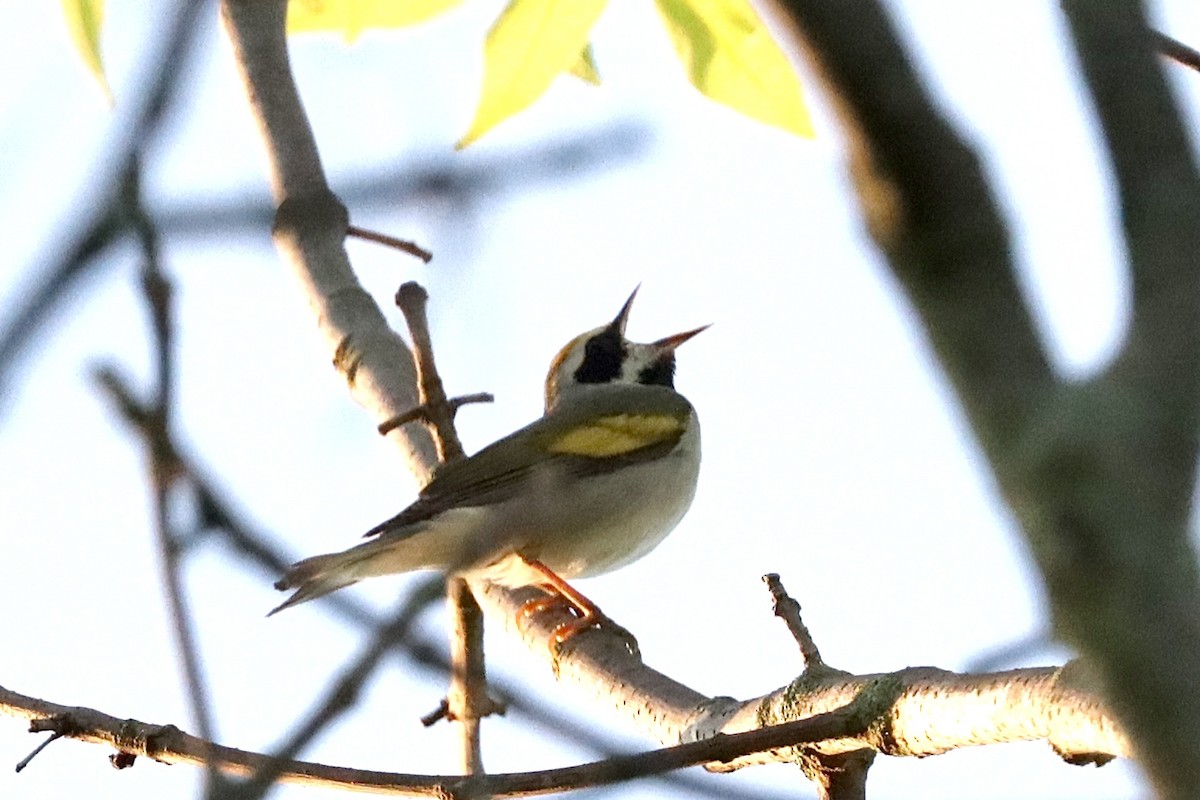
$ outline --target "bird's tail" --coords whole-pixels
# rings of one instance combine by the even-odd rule
[[[296,590],[287,600],[269,612],[268,617],[291,607],[320,597],[369,577],[410,571],[439,565],[442,558],[437,551],[437,537],[414,536],[420,529],[405,532],[401,535],[384,537],[340,552],[309,557],[294,564],[282,578],[274,584],[276,589],[283,591],[290,589]]]

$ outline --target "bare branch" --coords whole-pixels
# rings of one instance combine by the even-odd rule
[[[786,592],[778,574],[771,573],[762,577],[773,599],[773,613],[784,621],[800,649],[805,670],[819,670],[825,666],[816,644],[801,617],[799,603]]]
[[[1142,486],[1166,512],[1185,518],[1193,495],[1195,462],[1200,439],[1200,294],[1200,182],[1187,131],[1153,48],[1153,36],[1138,0],[1113,0],[1100,4],[1068,0],[1063,6],[1104,135],[1117,184],[1133,291],[1133,319],[1129,338],[1111,376],[1124,392],[1135,391],[1148,406],[1141,410],[1142,424],[1152,428],[1138,438],[1151,438],[1152,451],[1142,456],[1163,463]]]
[[[382,423],[418,405],[412,356],[400,338],[387,324],[379,307],[360,285],[345,254],[344,239],[349,224],[345,208],[329,190],[314,139],[290,71],[285,33],[286,0],[223,0],[222,15],[251,106],[266,145],[274,195],[278,204],[274,231],[276,243],[306,293],[336,364],[347,378],[352,395]],[[391,436],[405,453],[411,470],[424,483],[436,464],[432,440],[423,428],[410,426],[393,430]]]
[[[832,756],[868,747],[889,755],[927,756],[964,746],[1045,738],[1063,755],[1102,753],[1128,757],[1131,746],[1092,688],[1059,680],[1065,668],[1034,668],[978,675],[963,675],[933,668],[912,668],[883,675],[847,675],[831,670],[804,676],[766,696],[740,701],[727,697],[707,697],[650,668],[628,651],[621,637],[602,628],[587,630],[572,638],[554,658],[548,646],[566,611],[550,608],[517,624],[515,614],[538,591],[530,588],[514,591],[475,581],[475,593],[486,611],[506,621],[510,633],[521,637],[532,653],[546,659],[562,682],[577,687],[617,711],[664,744],[701,739],[720,733],[732,733],[842,708],[863,694],[882,691],[891,701],[887,713],[887,735],[884,743],[869,736],[823,744],[818,751]],[[777,753],[730,764],[734,769],[781,758]]]
[[[1160,32],[1154,31],[1152,33],[1159,52],[1180,64],[1200,72],[1200,52],[1178,40]]]
[[[728,733],[712,733],[702,740],[646,753],[617,757],[576,767],[527,773],[469,777],[398,774],[340,768],[304,762],[286,762],[278,774],[279,779],[313,785],[351,787],[359,791],[434,796],[524,796],[601,785],[701,763],[720,772],[767,761],[792,760],[800,751],[834,755],[870,748],[883,754],[929,756],[963,745],[1046,738],[1064,758],[1080,763],[1085,755],[1128,755],[1129,745],[1091,695],[1077,692],[1064,677],[1068,669],[1024,670],[978,676],[963,676],[928,668],[914,668],[890,674],[818,681],[815,685],[793,685],[746,704],[728,719]],[[111,745],[131,754],[145,755],[167,763],[201,764],[202,743],[175,728],[113,718],[92,709],[62,706],[17,694],[0,686],[0,713],[46,722],[38,730],[63,730],[66,737]],[[223,771],[243,775],[262,768],[278,769],[281,765],[262,755],[209,743],[213,757]],[[598,637],[591,631],[570,640],[573,648]],[[801,715],[800,720],[778,723],[783,714]],[[921,727],[933,716],[939,728]]]
[[[125,752],[147,756],[164,763],[200,764],[202,751],[209,748],[220,769],[239,776],[282,766],[277,777],[289,782],[354,789],[382,794],[445,797],[478,797],[484,794],[509,797],[530,796],[591,787],[648,776],[693,765],[730,760],[748,752],[819,741],[860,732],[865,722],[855,711],[839,711],[788,724],[731,735],[719,736],[703,741],[561,769],[471,777],[402,774],[342,768],[300,761],[278,762],[268,756],[200,741],[172,726],[151,725],[133,720],[120,720],[93,709],[61,706],[18,694],[0,686],[0,713],[50,722],[40,729],[60,728],[66,737],[114,746]]]
[[[210,741],[214,738],[208,694],[202,674],[194,627],[182,581],[178,534],[174,531],[170,511],[170,493],[179,472],[169,442],[173,407],[174,361],[172,303],[172,284],[161,266],[158,233],[142,205],[139,158],[135,154],[125,173],[126,179],[120,198],[124,216],[138,239],[142,252],[142,290],[151,324],[156,386],[153,404],[140,418],[138,427],[147,455],[147,465],[154,498],[154,524],[160,568],[173,631],[182,664],[185,685],[192,713],[203,740]],[[132,395],[127,387],[119,386],[119,377],[110,370],[100,383],[101,387],[115,394]],[[218,788],[220,775],[211,763],[206,774],[209,794]]]
[[[119,137],[114,148],[101,148],[102,155],[96,162],[96,177],[89,182],[92,187],[74,222],[60,229],[72,232],[65,242],[53,242],[51,256],[41,260],[49,263],[35,289],[19,299],[19,304],[0,334],[0,398],[4,393],[4,380],[12,365],[48,318],[49,312],[88,270],[98,257],[128,232],[129,219],[123,195],[134,174],[137,155],[153,142],[186,69],[197,33],[205,28],[199,22],[199,14],[208,5],[202,0],[177,0],[169,9],[170,17],[144,70],[147,85],[131,101],[129,114],[111,126]]]
[[[782,0],[801,34],[817,72],[829,84],[832,101],[848,141],[851,173],[868,227],[924,321],[926,333],[953,382],[984,448],[998,464],[1037,406],[1037,400],[1053,388],[1053,374],[1016,280],[1007,232],[976,155],[938,112],[902,47],[894,26],[877,0]]]
[[[388,622],[378,628],[371,640],[356,659],[344,668],[340,676],[326,692],[323,700],[291,734],[285,744],[256,768],[248,782],[237,790],[237,800],[250,800],[264,796],[276,780],[289,772],[296,756],[322,731],[335,720],[354,706],[366,681],[396,642],[403,640],[421,612],[441,594],[441,586],[433,585],[424,587],[407,598]]]
[[[347,235],[353,237],[378,243],[396,249],[414,256],[426,263],[432,260],[433,254],[410,241],[401,239],[350,224],[347,230]]]
[[[443,716],[460,724],[461,761],[463,773],[467,775],[483,774],[480,720],[501,708],[487,694],[483,641],[484,625],[482,613],[466,581],[452,576],[447,583],[447,598],[453,620],[450,633],[451,649],[451,679]],[[412,341],[417,373],[421,418],[429,427],[442,464],[456,461],[466,457],[453,422],[458,406],[448,401],[435,361],[427,313],[428,293],[416,282],[406,282],[399,287],[394,300],[406,319]],[[435,714],[422,719],[431,725],[437,718]]]

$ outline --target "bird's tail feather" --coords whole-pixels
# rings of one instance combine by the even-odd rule
[[[402,572],[441,565],[445,560],[442,543],[438,537],[414,536],[422,530],[418,529],[402,531],[402,535],[380,538],[344,551],[310,557],[294,564],[282,578],[274,584],[276,589],[283,591],[290,589],[296,590],[287,600],[269,612],[268,617],[296,605],[315,599],[373,576]]]

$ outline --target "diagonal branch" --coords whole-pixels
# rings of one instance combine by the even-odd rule
[[[1011,508],[1022,524],[1047,586],[1056,632],[1089,659],[1129,729],[1152,780],[1163,797],[1193,797],[1200,789],[1200,607],[1200,579],[1186,524],[1194,488],[1200,401],[1200,193],[1190,148],[1152,50],[1157,45],[1135,0],[1096,3],[1068,0],[1067,11],[1117,175],[1134,289],[1134,319],[1129,339],[1112,368],[1095,380],[1073,383],[1055,380],[1019,292],[1003,225],[977,161],[930,101],[878,0],[786,0],[786,5],[845,125],[859,196],[874,237],[913,301]]]
[[[309,122],[305,114],[290,70],[285,34],[286,0],[223,0],[222,15],[253,112],[266,146],[273,193],[278,204],[274,233],[277,246],[291,267],[307,296],[336,367],[343,374],[355,399],[372,413],[378,423],[388,420],[418,405],[413,360],[402,340],[387,324],[381,310],[356,279],[343,245],[349,222],[345,208],[329,189]],[[389,434],[406,454],[410,468],[422,483],[426,483],[436,461],[433,443],[425,429],[410,425]]]
[[[1036,408],[1038,398],[1053,389],[1053,374],[1015,276],[1008,236],[998,207],[985,180],[979,160],[936,109],[880,3],[873,0],[783,0],[820,75],[832,88],[830,96],[848,141],[851,171],[868,227],[925,323],[926,334],[955,385],[981,443],[997,464]]]
[[[502,708],[487,695],[484,651],[484,625],[482,612],[466,581],[456,576],[447,580],[446,595],[453,622],[451,626],[451,669],[449,690],[442,708],[447,719],[458,723],[460,736],[460,755],[463,775],[483,774],[481,719]],[[454,424],[454,418],[458,407],[448,399],[436,366],[427,314],[428,292],[416,282],[406,282],[397,291],[395,299],[406,320],[412,340],[417,373],[421,418],[433,435],[440,463],[447,463],[466,458]],[[436,715],[422,720],[428,725],[436,720]]]
[[[1166,462],[1143,487],[1177,516],[1187,516],[1194,486],[1194,471],[1200,432],[1200,284],[1200,183],[1191,143],[1155,49],[1155,39],[1138,0],[1107,0],[1103,3],[1069,0],[1063,7],[1101,127],[1116,181],[1133,290],[1133,319],[1128,341],[1110,377],[1140,394],[1155,407],[1146,409],[1147,424],[1153,427],[1153,456]]]

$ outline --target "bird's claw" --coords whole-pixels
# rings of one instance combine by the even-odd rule
[[[567,598],[556,594],[530,600],[523,604],[519,612],[519,618],[527,624],[535,614],[557,607],[563,608],[574,617],[557,625],[551,634],[549,648],[556,664],[561,654],[563,646],[573,637],[586,630],[594,628],[603,629],[620,637],[628,652],[635,657],[640,658],[640,647],[635,637],[629,630],[617,623],[597,608],[585,609],[579,608]]]

